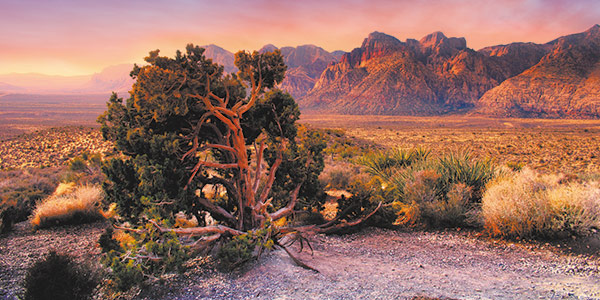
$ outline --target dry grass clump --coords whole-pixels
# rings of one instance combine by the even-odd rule
[[[594,228],[600,228],[600,186],[598,181],[581,182],[571,181],[565,182],[563,175],[541,175],[531,169],[525,168],[521,171],[508,173],[489,183],[482,200],[482,215],[486,229],[493,235],[511,237],[559,237],[568,234],[583,235],[587,234]]]
[[[100,208],[100,204],[103,198],[103,194],[102,190],[99,186],[89,185],[76,187],[73,192],[59,195],[54,194],[43,201],[35,208],[31,222],[34,228],[48,227],[56,224],[77,223],[83,223],[97,220],[103,218]]]

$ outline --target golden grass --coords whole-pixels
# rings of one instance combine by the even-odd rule
[[[521,172],[508,173],[489,183],[482,199],[482,215],[485,227],[492,235],[500,236],[521,237],[541,236],[550,237],[562,234],[586,234],[593,228],[600,228],[600,187],[598,182],[564,182],[565,177],[561,175],[542,175],[526,167]]]
[[[61,182],[57,187],[54,193],[53,192],[53,196],[61,196],[67,194],[69,194],[73,192],[75,188],[75,183],[73,182],[65,183]]]
[[[37,205],[34,211],[30,222],[34,228],[38,228],[51,226],[55,224],[70,223],[81,223],[102,218],[103,216],[99,206],[103,197],[103,191],[99,186],[85,185],[76,188],[70,193],[59,195],[53,195],[47,198]]]

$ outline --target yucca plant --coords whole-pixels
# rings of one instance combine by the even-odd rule
[[[396,203],[396,207],[404,208],[399,210],[399,219],[407,222],[396,221],[400,223],[408,223],[415,224],[416,220],[427,225],[437,227],[470,225],[471,221],[470,215],[476,211],[481,200],[481,196],[486,183],[494,176],[494,168],[491,160],[487,159],[480,160],[475,158],[467,151],[445,153],[439,157],[420,160],[390,177],[389,182],[396,187],[401,196],[399,201],[404,204]],[[403,215],[402,211],[407,211],[407,207],[414,214],[409,218]],[[428,153],[423,157],[428,158]]]
[[[441,188],[444,194],[448,192],[454,184],[462,183],[473,188],[473,193],[471,197],[471,202],[481,202],[482,194],[486,183],[493,177],[495,172],[492,160],[488,159],[475,159],[468,150],[459,152],[451,152],[440,157],[437,166],[436,170],[441,176],[440,180]]]
[[[417,162],[426,160],[430,153],[430,150],[418,147],[410,149],[398,148],[386,151],[380,151],[364,156],[357,162],[367,167],[367,172],[372,175],[380,177],[383,180],[388,182],[393,180],[393,179],[401,168],[405,168]]]

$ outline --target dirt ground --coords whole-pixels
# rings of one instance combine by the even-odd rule
[[[229,274],[219,272],[211,268],[191,268],[182,275],[173,276],[163,283],[156,283],[135,295],[134,299],[410,299],[421,296],[449,299],[600,299],[600,259],[599,255],[579,254],[561,250],[571,245],[551,245],[543,243],[515,242],[492,240],[467,231],[424,232],[401,231],[370,228],[350,235],[319,235],[312,238],[313,256],[308,250],[298,254],[299,258],[320,272],[306,270],[295,265],[283,250],[279,250],[269,253],[241,271]],[[14,232],[0,236],[0,299],[17,299],[26,268],[51,248],[75,254],[81,260],[95,260],[100,254],[95,242],[107,223],[60,227],[31,232],[26,223],[19,223]],[[597,245],[587,240],[583,245]],[[202,265],[199,260],[191,266]]]

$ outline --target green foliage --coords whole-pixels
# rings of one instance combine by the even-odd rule
[[[297,207],[318,206],[326,199],[317,178],[324,165],[321,153],[325,147],[324,139],[318,132],[296,127],[300,112],[293,97],[274,88],[283,78],[286,68],[280,52],[258,53],[237,52],[235,61],[239,70],[238,74],[223,75],[223,68],[204,56],[204,49],[189,44],[184,53],[178,51],[174,58],[159,56],[159,50],[150,52],[143,67],[135,66],[131,74],[136,81],[127,100],[112,95],[107,105],[107,111],[98,119],[104,139],[113,141],[120,155],[103,163],[102,169],[107,179],[102,186],[111,202],[116,202],[119,218],[146,233],[133,232],[117,245],[109,240],[124,236],[116,231],[112,236],[104,235],[101,243],[106,252],[105,264],[112,268],[117,288],[124,289],[139,280],[139,271],[145,276],[179,269],[187,254],[177,237],[171,233],[158,234],[155,229],[143,224],[151,218],[168,227],[173,224],[174,215],[180,211],[203,222],[205,209],[220,224],[244,231],[252,231],[248,238],[263,248],[267,247],[257,240],[255,228],[265,222],[266,209],[277,209],[285,206],[298,183],[302,183]],[[266,175],[253,173],[266,163],[269,167],[281,162],[275,174],[272,190],[265,189]],[[241,253],[236,261],[245,261],[244,238],[234,238],[226,248],[238,249],[224,256],[233,263],[235,251]],[[272,197],[271,206],[257,209],[255,203],[259,197],[263,202]],[[225,191],[209,197],[208,189]],[[256,163],[260,154],[264,155],[260,165]]]
[[[80,157],[75,157],[77,158],[72,159],[69,164],[69,169],[72,171],[80,172],[84,171],[87,167],[87,166],[84,160]]]
[[[495,171],[491,160],[487,159],[475,159],[467,150],[459,153],[452,152],[441,156],[437,165],[436,171],[441,175],[441,189],[444,194],[447,194],[455,184],[460,183],[472,188],[472,195],[469,199],[471,203],[480,203],[481,199],[486,183],[493,178]]]
[[[3,207],[0,211],[0,233],[4,233],[9,232],[12,228],[12,227],[15,222],[15,218],[17,209],[13,206],[6,206],[8,207]]]
[[[467,152],[445,154],[433,159],[425,160],[406,169],[393,179],[392,183],[398,187],[401,192],[401,202],[412,207],[411,213],[419,212],[409,218],[403,217],[405,222],[414,223],[414,218],[425,225],[433,227],[447,227],[477,225],[472,222],[472,216],[476,214],[479,209],[479,205],[486,183],[493,178],[495,172],[491,160],[480,160],[474,158]]]
[[[409,166],[416,162],[426,160],[430,153],[430,151],[422,148],[416,148],[406,149],[399,148],[391,150],[375,152],[366,155],[359,159],[359,163],[367,167],[367,172],[374,176],[378,176],[384,180],[389,181],[401,169]]]
[[[88,152],[83,152],[81,155],[74,158],[69,161],[67,171],[62,174],[62,182],[73,182],[81,184],[99,184],[104,181],[105,178],[101,171],[102,162],[103,162],[102,154],[96,153],[91,154]]]
[[[261,77],[263,79],[260,91],[263,89],[270,89],[283,80],[287,67],[285,64],[282,56],[280,50],[276,50],[272,52],[260,53],[256,51],[251,53],[240,51],[235,55],[235,65],[238,66],[240,79],[244,81],[250,81],[251,75],[254,79]]]
[[[519,171],[523,169],[524,165],[523,163],[519,162],[514,162],[510,161],[506,163],[506,165],[507,167],[514,171]]]
[[[118,251],[122,249],[119,244],[119,242],[112,238],[114,233],[113,227],[108,227],[100,236],[98,241],[98,245],[100,246],[102,252],[105,253],[109,252],[112,250]]]
[[[298,183],[303,182],[298,196],[300,200],[296,208],[320,208],[324,202],[326,197],[318,177],[324,167],[324,163],[322,152],[326,146],[326,142],[322,133],[316,130],[309,129],[303,126],[299,126],[294,139],[290,140],[286,150],[283,154],[283,160],[277,171],[274,183],[270,194],[273,198],[273,208],[276,209],[286,205],[290,198],[290,192],[296,187]],[[265,159],[269,164],[273,164],[276,159],[277,155],[274,150],[268,149],[265,153]]]
[[[255,230],[253,230],[241,235],[234,236],[221,247],[216,257],[218,260],[220,268],[225,271],[230,271],[243,265],[255,259],[263,250],[271,250],[275,243],[273,236],[274,231],[270,222],[266,222],[262,227]]]
[[[380,202],[387,204],[398,198],[398,190],[393,186],[386,186],[379,178],[373,177],[357,177],[349,184],[348,191],[353,195],[348,198],[342,196],[338,201],[338,215],[342,220],[351,221],[371,212],[375,209]],[[386,206],[379,208],[376,214],[371,217],[362,225],[368,225],[380,227],[391,227],[396,217],[393,211]]]
[[[27,271],[24,284],[25,290],[24,299],[28,300],[41,299],[91,299],[91,295],[99,281],[99,277],[90,267],[85,264],[79,264],[70,256],[51,251],[42,259],[33,264]]]
[[[110,251],[107,255],[103,262],[108,267],[112,270],[111,276],[112,280],[112,287],[119,291],[128,291],[131,287],[143,284],[144,276],[141,265],[137,264],[135,260],[130,258],[122,258],[114,251]]]
[[[161,233],[150,224],[147,225],[132,232],[116,232],[111,229],[104,232],[100,237],[98,242],[104,254],[102,260],[103,264],[110,268],[112,271],[110,275],[114,288],[121,291],[125,291],[135,285],[139,285],[143,283],[145,279],[151,276],[158,277],[169,272],[179,272],[184,269],[183,264],[189,257],[189,252],[187,248],[181,244],[176,235],[172,232]]]

